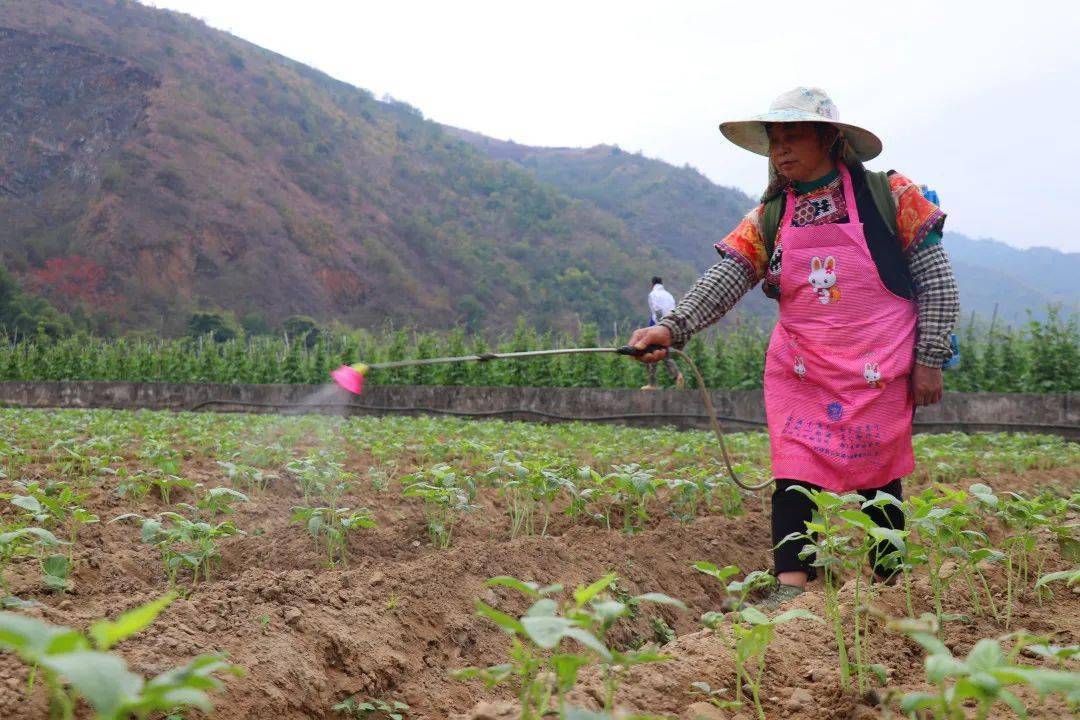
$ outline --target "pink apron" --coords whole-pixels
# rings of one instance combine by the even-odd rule
[[[765,400],[770,439],[773,477],[804,481],[835,492],[880,487],[914,469],[911,435],[914,407],[909,384],[914,360],[916,313],[914,302],[891,293],[883,283],[868,248],[853,193],[849,170],[840,164],[849,223],[791,227],[796,200],[790,188],[780,232],[782,239],[780,314],[769,344],[765,370]]]

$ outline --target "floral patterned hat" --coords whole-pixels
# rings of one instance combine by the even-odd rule
[[[859,159],[866,162],[882,152],[882,142],[875,134],[859,126],[838,122],[839,114],[836,106],[828,95],[820,88],[797,87],[780,95],[770,106],[769,111],[747,120],[724,122],[719,127],[724,136],[733,143],[756,154],[768,156],[769,142],[765,127],[766,123],[817,122],[829,123],[841,132]]]

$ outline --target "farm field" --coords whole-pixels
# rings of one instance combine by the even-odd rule
[[[25,639],[21,653],[42,658],[36,671],[13,653],[0,653],[0,718],[93,717],[90,707],[50,679],[50,667],[78,675],[61,643],[85,653],[109,651],[148,683],[133,716],[195,718],[206,715],[183,705],[209,690],[216,718],[415,718],[475,720],[542,716],[600,718],[606,704],[625,717],[712,718],[904,718],[903,707],[926,717],[1011,717],[1024,705],[1030,717],[1068,718],[1080,700],[1075,646],[1080,642],[1080,597],[1077,593],[1080,445],[1045,435],[946,435],[917,437],[918,470],[905,484],[907,532],[877,535],[851,498],[815,496],[826,531],[817,541],[822,576],[772,620],[749,611],[722,613],[724,600],[759,591],[770,563],[768,493],[742,493],[724,476],[716,439],[708,433],[581,424],[548,425],[421,418],[372,418],[0,409],[0,579],[10,610],[0,623],[0,646],[30,637],[28,618],[86,633],[91,640],[55,631],[48,646]],[[768,477],[767,438],[759,432],[727,437],[738,471],[752,482]],[[868,584],[865,556],[882,536],[902,544],[895,585]],[[96,625],[163,597],[157,615]],[[96,686],[116,667],[97,659]],[[186,673],[160,676],[199,657]]]

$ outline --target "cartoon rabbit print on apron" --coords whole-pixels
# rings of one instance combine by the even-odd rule
[[[840,291],[836,284],[836,262],[834,257],[828,256],[823,260],[815,255],[811,260],[811,270],[808,281],[813,287],[818,300],[824,305],[840,299]]]

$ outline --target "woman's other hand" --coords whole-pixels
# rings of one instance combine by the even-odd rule
[[[671,344],[671,334],[669,329],[661,324],[635,330],[631,336],[628,344],[638,349],[644,349],[650,345],[661,345],[665,349],[655,350],[647,354],[632,357],[641,362],[650,363],[662,361],[668,354],[667,349]]]
[[[941,369],[926,366],[916,363],[911,376],[914,401],[916,406],[924,406],[938,403],[942,399],[943,391],[943,378]]]

